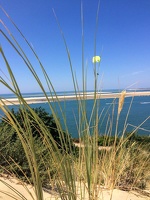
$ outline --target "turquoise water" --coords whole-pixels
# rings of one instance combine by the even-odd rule
[[[134,97],[132,104],[127,121],[128,127],[127,125],[127,130],[128,132],[133,130],[135,125],[135,127],[140,125],[145,119],[149,117],[145,123],[140,126],[138,132],[139,134],[150,135],[150,96],[142,96],[138,97]],[[115,132],[115,128],[117,112],[118,102],[113,102],[113,99],[102,99],[97,101],[99,106],[99,116],[101,115],[101,116],[99,123],[99,133],[104,135],[106,127],[106,124],[109,118],[111,119],[112,127],[112,134],[116,133]],[[68,128],[70,133],[73,137],[78,137],[78,134],[76,122],[78,123],[79,119],[78,114],[78,104],[76,100],[69,100],[65,102],[60,102],[64,115],[65,113]],[[120,134],[123,129],[125,120],[132,100],[131,96],[127,98],[125,98],[125,100],[123,108],[120,115],[118,130]],[[93,101],[94,100],[86,100],[86,104],[87,118],[89,119],[92,111]],[[49,106],[47,103],[41,103],[37,104],[31,104],[30,106],[34,108],[37,107],[44,107],[47,112],[51,113]],[[59,118],[63,126],[63,122],[61,113],[59,107],[57,103],[52,103],[50,104],[54,107],[55,105],[56,110],[58,113]],[[34,94],[24,94],[24,97],[39,97],[43,95],[40,93],[36,93]],[[16,96],[11,95],[3,95],[3,97],[8,98],[12,98]],[[8,106],[11,108],[18,109],[18,106]],[[69,94],[67,95],[73,94],[73,92],[67,92],[69,93],[65,93],[65,95]],[[58,95],[64,95],[64,92],[62,93],[58,93]],[[114,89],[113,92],[117,92]],[[0,114],[2,115],[2,113],[0,110]],[[113,109],[114,107],[114,112],[112,111]],[[103,111],[102,115],[101,114],[102,112]]]

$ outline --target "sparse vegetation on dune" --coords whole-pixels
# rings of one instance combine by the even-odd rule
[[[2,31],[3,36],[18,56],[22,59],[26,66],[33,76],[47,100],[52,116],[48,116],[44,110],[32,109],[26,102],[22,95],[14,73],[2,47],[0,47],[0,52],[7,69],[11,83],[3,78],[0,79],[0,83],[4,85],[17,96],[17,98],[20,103],[18,114],[13,111],[1,100],[0,108],[6,117],[1,118],[0,135],[0,168],[1,172],[13,174],[34,186],[36,199],[43,200],[43,186],[51,189],[55,188],[59,194],[60,198],[64,200],[72,200],[83,199],[95,200],[99,199],[103,188],[113,189],[118,188],[125,190],[131,190],[135,189],[140,191],[146,188],[146,184],[150,179],[150,167],[149,163],[150,159],[149,142],[149,138],[144,138],[133,133],[139,128],[125,136],[125,130],[122,130],[122,135],[118,134],[118,129],[119,117],[123,106],[124,98],[124,92],[121,93],[118,109],[117,121],[115,129],[115,134],[112,138],[110,132],[113,119],[107,122],[106,126],[108,131],[104,136],[99,136],[99,123],[101,119],[101,114],[99,113],[100,105],[96,99],[97,85],[97,76],[96,71],[97,63],[94,63],[95,89],[94,87],[95,96],[92,107],[90,118],[87,118],[86,95],[86,89],[87,85],[84,64],[83,67],[83,92],[84,98],[77,98],[78,106],[78,119],[77,124],[79,139],[79,144],[83,144],[82,148],[74,147],[72,139],[70,136],[66,121],[65,114],[63,112],[58,98],[57,101],[60,111],[63,123],[63,127],[58,118],[57,112],[49,100],[46,92],[39,77],[27,56],[7,26],[6,33]],[[23,38],[38,62],[46,81],[50,93],[57,97],[54,87],[37,55],[31,46],[15,24],[8,16],[8,17]],[[69,52],[61,27],[60,29],[66,49],[71,70],[75,93],[77,94],[79,90],[77,79],[74,73]],[[110,150],[105,149],[99,150],[99,145],[106,146],[111,146]],[[26,197],[20,196],[21,200]],[[82,54],[83,63],[84,58]]]

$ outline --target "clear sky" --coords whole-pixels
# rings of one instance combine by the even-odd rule
[[[101,56],[98,85],[103,89],[109,89],[142,88],[150,88],[150,0],[101,0],[100,5],[96,44],[96,54]],[[74,71],[77,77],[80,88],[82,89],[82,49],[81,6],[81,0],[6,0],[0,0],[0,4],[8,13],[37,53],[47,72],[57,92],[58,91],[66,91],[74,89],[67,55],[61,34],[52,10],[54,9],[66,39],[70,53]],[[87,87],[89,90],[93,89],[94,81],[92,58],[94,54],[94,46],[96,23],[96,16],[99,0],[82,0],[84,21],[84,64],[87,69]],[[40,92],[39,88],[24,64],[1,34],[0,37],[0,43],[19,84],[22,92]],[[24,41],[1,10],[0,15],[2,20],[16,38],[28,56],[45,86],[45,83],[38,63]],[[8,81],[9,77],[4,63],[0,55],[0,76],[3,77]],[[8,93],[7,89],[0,84],[0,93]],[[2,24],[1,29],[8,35]]]

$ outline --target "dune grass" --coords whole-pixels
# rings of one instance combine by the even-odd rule
[[[81,15],[82,29],[82,76],[83,81],[82,85],[84,97],[83,99],[77,98],[78,106],[78,122],[76,118],[79,140],[84,145],[74,152],[71,147],[71,142],[66,144],[63,127],[65,128],[65,134],[68,135],[68,142],[70,139],[65,114],[62,109],[54,87],[39,58],[23,34],[5,11],[4,12],[8,18],[21,35],[33,55],[38,62],[46,81],[50,93],[52,97],[56,97],[63,122],[63,126],[58,119],[58,115],[57,111],[50,101],[39,77],[26,54],[15,37],[6,25],[1,21],[2,24],[6,31],[6,34],[3,30],[1,33],[8,43],[14,50],[16,54],[20,57],[38,84],[43,94],[47,99],[48,104],[55,121],[61,142],[62,147],[61,151],[45,125],[32,108],[27,103],[23,97],[8,59],[3,51],[3,47],[0,47],[0,52],[9,75],[9,82],[1,77],[0,83],[10,90],[14,94],[15,94],[20,103],[19,109],[22,114],[23,128],[8,106],[0,99],[0,108],[7,117],[7,123],[14,128],[20,141],[26,157],[28,167],[31,173],[31,181],[23,171],[26,182],[34,186],[36,198],[38,200],[43,200],[43,184],[37,154],[36,141],[33,136],[32,130],[33,122],[36,122],[41,141],[40,147],[47,152],[46,156],[42,151],[38,156],[40,155],[41,161],[46,170],[45,171],[47,178],[47,188],[56,189],[61,199],[66,200],[86,199],[93,200],[100,199],[103,188],[107,188],[113,191],[114,188],[120,188],[126,190],[145,188],[146,182],[150,176],[149,164],[150,158],[149,151],[143,148],[142,144],[139,144],[134,141],[129,143],[129,139],[138,129],[138,127],[130,134],[125,138],[125,132],[127,123],[127,119],[126,119],[122,135],[118,143],[117,139],[119,135],[118,130],[119,117],[122,109],[125,96],[124,90],[120,95],[120,99],[118,107],[118,113],[116,123],[114,140],[109,151],[107,150],[99,150],[98,144],[100,125],[103,120],[100,111],[100,100],[96,100],[96,94],[98,90],[97,82],[98,84],[97,68],[99,68],[95,62],[94,67],[94,72],[95,81],[93,90],[95,94],[90,118],[87,117],[87,104],[86,91],[87,83],[84,62],[84,44],[83,11]],[[75,94],[79,93],[79,89],[77,77],[75,76],[69,51],[64,35],[57,18],[55,15],[66,50],[70,67],[74,88]],[[109,140],[112,133],[113,117],[107,120],[105,137],[103,145],[110,142]],[[96,55],[96,30],[95,33],[95,38],[94,55]],[[12,159],[13,164],[21,170],[21,167]],[[25,197],[16,191],[16,195],[19,195],[21,199],[26,199]],[[15,170],[10,168],[9,172],[15,174]],[[111,112],[114,113],[113,101],[112,103]],[[98,24],[98,14],[97,12],[96,28]],[[54,169],[53,175],[50,173]],[[5,170],[2,165],[1,169]]]

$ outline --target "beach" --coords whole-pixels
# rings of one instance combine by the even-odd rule
[[[96,93],[92,92],[88,92],[86,93],[79,93],[71,95],[62,95],[42,97],[35,97],[23,98],[26,103],[29,104],[43,103],[52,102],[59,101],[76,100],[96,99],[102,99],[119,98],[121,94],[122,93],[102,93],[98,92]],[[0,105],[19,105],[22,101],[21,99],[21,101],[17,98],[10,98],[6,99],[2,98],[1,100],[0,98]],[[150,91],[138,91],[136,92],[126,92],[125,98],[126,97],[143,96],[150,96]]]

